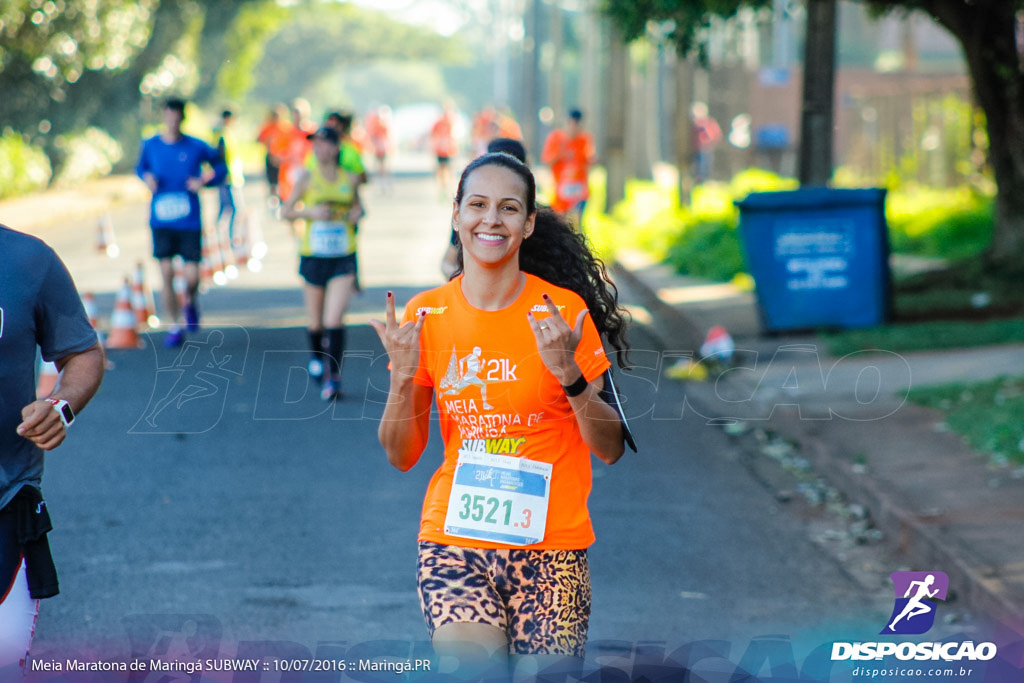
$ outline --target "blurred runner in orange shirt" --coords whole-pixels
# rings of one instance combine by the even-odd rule
[[[497,114],[493,106],[487,105],[474,114],[471,127],[471,145],[474,158],[483,155],[486,151],[487,145],[494,137],[496,129],[495,122]]]
[[[588,177],[589,168],[597,160],[592,137],[582,127],[582,111],[573,108],[570,112],[565,128],[553,130],[545,141],[542,153],[542,162],[550,166],[553,174],[556,186],[555,199],[552,205],[553,209],[568,216],[579,229],[585,203],[589,196]]]
[[[269,113],[258,135],[257,141],[266,147],[265,165],[267,180],[269,187],[268,203],[273,207],[279,203],[279,180],[280,166],[288,147],[292,125],[288,119],[288,106],[281,104],[274,107]]]
[[[292,123],[283,152],[278,182],[279,196],[282,202],[286,202],[289,198],[292,190],[304,166],[306,158],[312,152],[312,145],[308,136],[317,130],[310,120],[310,105],[305,99],[297,98],[293,103],[291,111]]]
[[[505,138],[522,141],[523,137],[522,129],[509,110],[506,108],[498,113],[495,120],[497,127],[494,138]]]
[[[431,129],[430,138],[431,148],[437,159],[437,177],[442,197],[447,198],[451,182],[451,159],[459,152],[454,130],[455,122],[455,113],[451,103],[446,103],[442,113]]]
[[[377,162],[377,174],[380,181],[382,190],[390,189],[390,180],[387,163],[387,158],[392,145],[391,138],[391,108],[385,105],[368,111],[364,119],[366,132],[369,139],[369,143]]]

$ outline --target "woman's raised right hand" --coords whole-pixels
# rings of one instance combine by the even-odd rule
[[[389,357],[392,375],[411,380],[418,370],[420,352],[419,339],[427,311],[420,312],[415,321],[409,321],[399,324],[396,318],[394,296],[392,292],[388,292],[386,303],[386,322],[373,319],[368,321],[378,335]]]

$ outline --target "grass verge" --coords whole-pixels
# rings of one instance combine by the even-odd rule
[[[860,330],[821,333],[821,337],[832,355],[840,357],[856,351],[877,350],[896,352],[908,352],[932,350],[941,350],[1018,343],[1024,338],[1024,318],[1003,320],[975,321],[939,321],[908,324],[895,324]]]
[[[962,436],[973,449],[988,456],[994,466],[1024,466],[1024,377],[1004,377],[992,381],[946,385],[938,387],[915,389],[910,392],[909,399],[916,404],[937,409],[945,414],[945,425]]]

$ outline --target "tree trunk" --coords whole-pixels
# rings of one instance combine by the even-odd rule
[[[835,35],[836,31],[836,0],[809,0],[807,7],[807,20],[802,117],[798,176],[802,186],[823,186],[828,184],[832,176],[832,156],[834,112]]]
[[[531,158],[537,159],[540,155],[541,142],[538,138],[537,114],[538,110],[538,92],[540,77],[540,51],[538,42],[540,9],[540,0],[528,0],[524,12],[523,73],[522,95],[520,101],[519,121],[523,134],[526,147]]]
[[[985,113],[989,140],[989,155],[998,189],[995,204],[993,237],[985,258],[994,267],[1015,271],[1024,270],[1024,146],[1020,145],[1024,137],[1024,76],[1021,72],[1015,37],[1016,18],[1012,3],[994,2],[967,5],[957,2],[936,2],[929,3],[929,9],[962,44],[978,102]]]
[[[678,171],[678,194],[680,207],[689,205],[691,192],[693,187],[694,143],[695,137],[692,118],[690,111],[693,103],[695,60],[692,56],[677,55],[674,67],[675,77],[674,86],[675,118],[674,139],[675,161]]]
[[[556,4],[552,4],[549,9],[550,23],[549,29],[553,55],[552,65],[548,75],[548,106],[553,110],[555,125],[564,119],[566,113],[564,100],[563,69],[563,38],[562,9]]]
[[[624,198],[626,174],[625,143],[627,117],[628,83],[630,67],[628,49],[619,30],[613,25],[610,29],[606,103],[607,111],[605,134],[605,145],[606,191],[605,212],[610,213],[615,204]]]
[[[653,160],[649,157],[647,143],[648,132],[654,112],[649,108],[647,100],[648,87],[646,66],[633,59],[633,50],[627,47],[627,53],[629,60],[629,90],[627,116],[626,157],[628,161],[628,174],[630,178],[649,180],[653,177],[652,172]],[[643,42],[638,45],[647,53],[647,47]],[[650,54],[644,54],[645,60]]]
[[[580,72],[580,89],[579,100],[584,114],[592,123],[588,126],[594,139],[598,158],[605,158],[604,142],[605,138],[604,134],[605,126],[603,110],[603,98],[604,90],[600,82],[602,66],[604,32],[599,18],[593,10],[582,13],[580,20],[581,24],[580,32],[582,42]]]

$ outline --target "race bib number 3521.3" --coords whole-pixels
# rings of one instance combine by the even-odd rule
[[[464,451],[460,451],[448,505],[444,531],[447,535],[519,546],[531,545],[543,541],[550,490],[552,465],[516,457]]]

